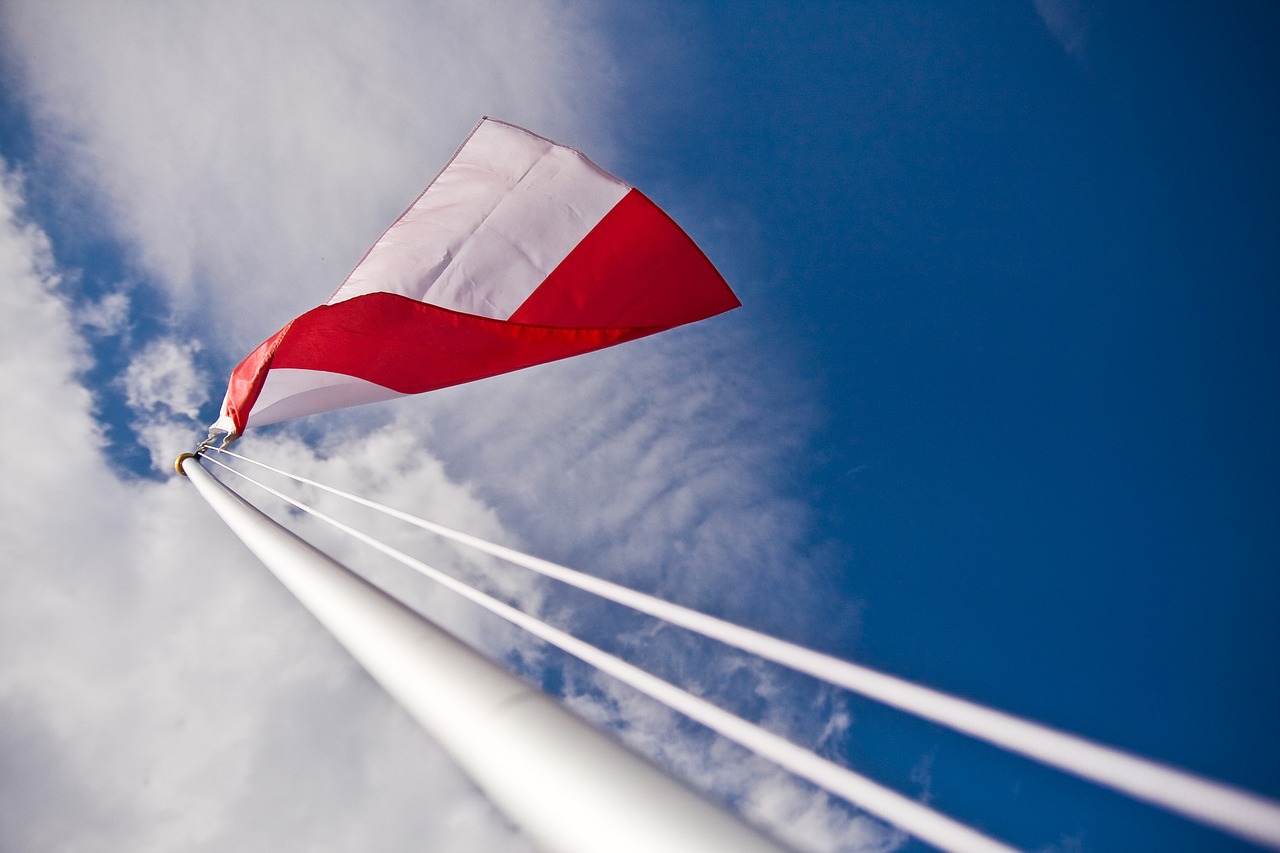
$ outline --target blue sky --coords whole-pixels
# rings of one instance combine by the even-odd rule
[[[1267,4],[1151,4],[1120,10],[1081,0],[1031,3],[716,3],[534,4],[516,22],[501,4],[459,10],[402,7],[350,17],[326,3],[305,31],[271,13],[160,13],[144,4],[107,12],[8,4],[0,148],[30,223],[49,236],[59,283],[39,317],[63,311],[52,353],[68,403],[15,403],[24,421],[66,410],[107,421],[108,444],[80,450],[131,525],[146,507],[193,513],[156,464],[211,419],[229,365],[288,318],[318,302],[485,112],[575,145],[659,201],[706,249],[745,303],[733,314],[655,341],[402,404],[268,432],[249,452],[413,503],[429,499],[375,469],[403,458],[459,523],[913,679],[1279,798],[1279,498],[1280,196],[1275,161],[1278,13]],[[834,708],[852,721],[826,748],[861,770],[1028,850],[1247,850],[1253,848],[858,701],[797,686],[778,712],[809,738]],[[4,658],[3,703],[50,755],[66,755],[115,711],[44,725],[73,675],[93,669],[78,643],[29,671]],[[345,664],[320,661],[289,689],[228,687],[260,753],[271,754],[264,694],[284,707],[333,692],[364,721],[385,713]],[[131,847],[230,838],[233,818],[260,844],[281,827],[252,808],[231,803],[210,820],[224,835],[158,834],[159,805],[141,796],[129,806]],[[182,580],[145,571],[124,585],[193,623],[220,625],[233,609],[195,610]],[[152,753],[190,750],[193,766],[221,766],[179,735],[125,737],[113,761],[152,774]],[[44,642],[20,614],[87,604],[46,602],[22,576],[0,616],[14,643]],[[91,500],[9,449],[5,477],[94,513]],[[615,721],[658,720],[594,684],[576,697]],[[406,848],[477,805],[454,790],[437,822],[396,824]],[[351,736],[350,751],[414,781],[390,744]],[[289,604],[245,574],[231,584],[266,619]],[[547,613],[601,628],[539,588],[520,591]],[[787,679],[752,671],[753,682],[723,689],[741,705]],[[64,558],[15,539],[9,556],[61,572]],[[844,817],[825,811],[804,843],[830,850]],[[723,793],[743,784],[708,770],[693,734],[686,761]],[[137,677],[161,695],[182,695],[177,667]],[[462,628],[501,654],[517,641],[465,620]],[[303,737],[277,775],[307,773]],[[686,666],[708,681],[720,673],[697,647]],[[11,841],[76,835],[54,821]],[[546,674],[559,664],[519,645],[518,657]],[[195,798],[208,794],[199,771],[175,787]],[[230,624],[214,643],[233,648],[248,628]],[[312,648],[301,620],[283,647]],[[256,772],[272,803],[288,786]],[[212,554],[233,546],[203,528]],[[101,806],[94,782],[75,788]]]
[[[645,106],[705,181],[760,220],[759,288],[743,287],[747,313],[771,331],[818,387],[826,419],[800,469],[826,534],[846,548],[839,585],[865,604],[858,659],[1269,793],[1277,792],[1274,723],[1280,530],[1277,526],[1277,254],[1275,61],[1268,47],[1278,22],[1266,6],[1101,8],[1096,4],[993,5],[877,4],[757,5],[733,15],[711,3],[671,16],[700,33],[698,57],[647,74]],[[1011,795],[1018,778],[1002,768],[1005,795],[976,795],[946,746],[933,758],[934,795],[1021,812],[1015,823],[1030,828],[1046,808],[1089,849],[1234,849],[1231,844],[1087,799],[1081,812],[1046,802],[1062,797],[1078,807],[1074,787]],[[866,746],[866,758],[906,782],[910,762],[895,747]],[[1060,12],[1067,45],[1045,23]]]

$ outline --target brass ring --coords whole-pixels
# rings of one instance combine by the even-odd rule
[[[182,463],[185,458],[197,458],[196,454],[188,452],[184,452],[177,457],[174,464],[176,470],[178,474],[185,477],[187,476],[182,469]]]

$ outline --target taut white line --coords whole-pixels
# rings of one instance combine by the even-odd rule
[[[228,451],[219,451],[249,463],[386,514],[436,534],[822,680],[1044,764],[1113,789],[1270,849],[1280,850],[1280,803],[1247,791],[1111,747],[782,640],[521,552],[443,526]]]
[[[602,650],[472,588],[454,578],[362,532],[276,490],[214,459],[209,460],[282,500],[383,553],[502,618],[523,629],[801,777],[941,849],[955,853],[1018,853],[1014,849],[957,821],[728,712]]]

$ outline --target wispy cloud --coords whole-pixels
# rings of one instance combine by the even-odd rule
[[[1033,0],[1036,11],[1053,37],[1057,40],[1067,54],[1077,60],[1083,60],[1086,53],[1088,29],[1088,17],[1081,0]]]
[[[164,411],[194,419],[209,395],[209,381],[196,366],[193,357],[200,347],[197,342],[180,342],[167,338],[154,341],[136,354],[121,378],[128,404],[140,412]]]
[[[423,838],[438,839],[440,849],[527,849],[432,746],[243,553],[183,482],[120,481],[101,455],[92,397],[75,379],[85,360],[66,304],[54,293],[46,242],[39,230],[14,219],[16,197],[10,187],[0,205],[0,260],[5,276],[1,369],[10,439],[0,446],[3,514],[0,524],[0,703],[0,750],[0,846],[16,849],[55,848],[152,850],[254,848],[351,849],[376,839],[380,849],[419,849]],[[432,483],[442,500],[464,501],[447,483]]]
[[[7,183],[2,234],[4,355],[0,368],[13,440],[0,447],[6,483],[0,545],[8,571],[0,579],[0,731],[23,733],[0,742],[0,790],[23,784],[12,774],[36,763],[57,810],[25,807],[0,819],[0,846],[153,850],[235,848],[521,850],[527,846],[214,521],[184,482],[121,479],[104,458],[93,393],[80,383],[90,352],[78,333],[123,328],[121,296],[69,306],[53,287],[57,269],[43,233],[17,216],[21,191]],[[140,277],[170,300],[168,329],[139,347],[116,384],[132,407],[132,427],[158,470],[167,467],[209,392],[194,350],[229,363],[291,316],[319,302],[443,161],[481,113],[495,114],[588,149],[607,165],[612,136],[599,122],[615,74],[585,6],[570,4],[311,4],[301,20],[291,4],[231,3],[13,4],[0,8],[6,49],[35,120],[41,159],[32,174],[82,201],[79,214],[121,243]],[[858,612],[823,589],[824,545],[812,542],[807,506],[788,487],[788,466],[817,417],[779,354],[762,352],[748,327],[731,317],[594,356],[416,399],[250,435],[251,454],[488,538],[518,545],[789,636],[853,638]],[[884,849],[894,837],[858,816],[601,683],[572,683],[572,702],[597,718],[624,721],[631,736],[810,849]],[[534,674],[554,665],[540,649],[302,519],[294,525],[493,655],[518,657]],[[766,674],[676,643],[652,662],[771,713],[771,724],[819,740],[837,733],[812,713],[790,710]],[[568,605],[550,585],[503,574],[374,519],[372,531],[551,617],[599,633],[603,618]]]
[[[42,145],[57,149],[56,167],[90,230],[107,221],[151,278],[174,297],[172,308],[182,316],[202,312],[205,323],[230,334],[237,349],[257,343],[264,325],[279,325],[326,296],[383,228],[433,175],[481,114],[490,113],[586,144],[603,141],[583,107],[608,97],[611,70],[592,33],[586,8],[554,3],[399,3],[319,2],[306,5],[235,3],[11,3],[1,11],[7,56],[26,90]]]
[[[105,295],[99,300],[82,304],[75,312],[75,322],[93,336],[113,336],[125,334],[128,330],[130,303],[128,294],[121,291],[114,291]]]

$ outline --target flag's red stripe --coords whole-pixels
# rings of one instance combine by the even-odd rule
[[[300,316],[248,356],[232,373],[227,410],[241,433],[269,371],[272,367],[306,369],[349,375],[406,394],[421,393],[599,349],[718,314],[741,304],[704,254],[682,230],[641,192],[630,190],[506,322],[454,311],[395,294],[378,292],[319,307]]]
[[[292,326],[291,322],[261,344],[237,365],[230,376],[225,404],[225,413],[233,419],[237,433],[243,433],[250,413],[257,400],[279,344]]]
[[[672,219],[640,192],[632,188],[511,316],[513,322],[562,326],[568,322],[579,327],[673,327],[712,316],[739,306],[739,301],[705,255]]]
[[[298,368],[339,373],[363,379],[404,394],[426,392],[588,352],[661,331],[666,327],[566,329],[496,320],[452,311],[395,294],[375,293],[320,307],[303,314],[246,359],[233,373],[231,411],[240,431],[262,386],[268,368]]]

